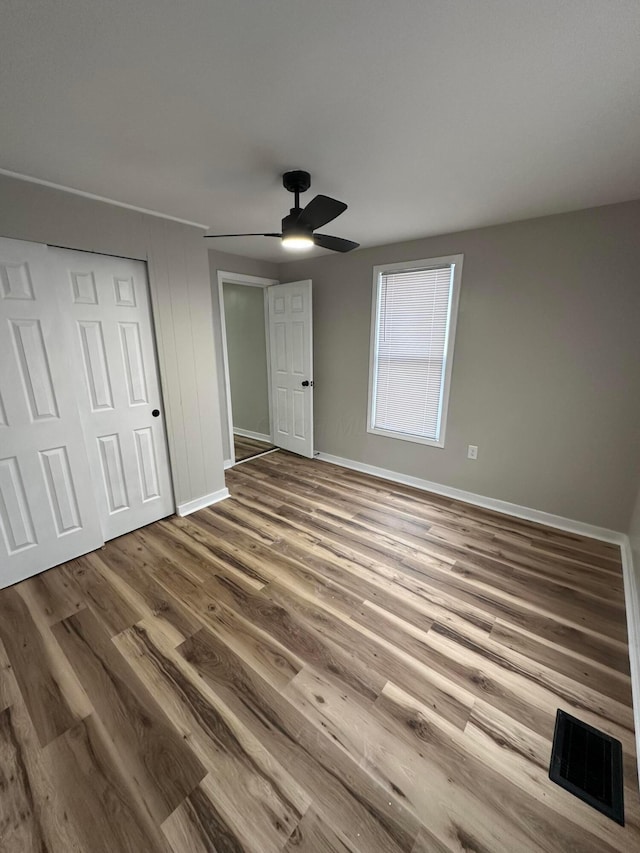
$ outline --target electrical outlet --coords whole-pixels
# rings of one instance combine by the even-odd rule
[[[478,455],[478,446],[472,445],[468,445],[468,459],[475,460],[477,459]]]

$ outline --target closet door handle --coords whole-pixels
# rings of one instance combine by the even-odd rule
[[[157,409],[154,409],[152,412],[152,416],[156,418],[159,417],[160,413],[161,412]]]

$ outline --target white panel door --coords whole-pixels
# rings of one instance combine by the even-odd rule
[[[0,238],[0,588],[99,547],[103,541],[81,425],[78,415],[73,376],[55,294],[56,284],[50,268],[47,246]]]
[[[57,274],[59,299],[73,356],[78,385],[78,401],[104,539],[108,540],[172,514],[174,509],[162,406],[154,344],[145,263],[91,253],[49,249]]]
[[[269,308],[270,377],[272,392],[273,418],[272,429],[274,445],[307,457],[313,457],[313,354],[312,331],[312,284],[311,280],[268,286]]]

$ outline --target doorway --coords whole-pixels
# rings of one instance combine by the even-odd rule
[[[273,280],[219,270],[217,274],[226,411],[227,441],[225,468],[281,448],[311,458],[313,454],[313,401],[312,284],[310,280],[282,284]]]
[[[218,294],[222,336],[223,361],[228,430],[227,465],[234,465],[275,449],[272,440],[271,410],[272,406],[269,377],[269,342],[267,288],[278,283],[270,279],[218,271]]]

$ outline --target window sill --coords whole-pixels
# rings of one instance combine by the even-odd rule
[[[415,435],[376,428],[368,426],[367,431],[368,433],[389,438],[397,439],[441,449],[444,449],[444,437],[440,440],[435,440]]]

